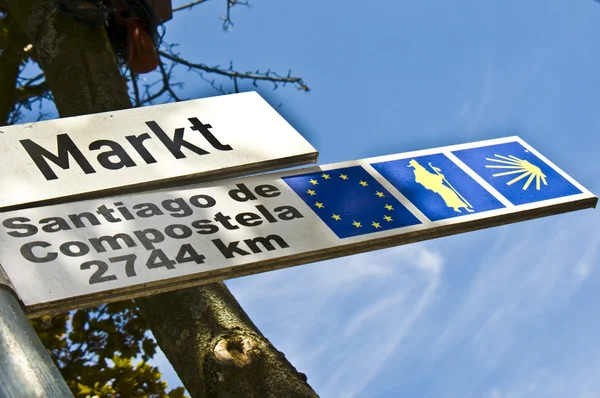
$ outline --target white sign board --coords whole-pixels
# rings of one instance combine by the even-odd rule
[[[36,315],[183,288],[208,282],[444,236],[569,211],[594,207],[598,199],[517,137],[486,141],[224,181],[204,185],[8,212],[0,215],[0,262],[30,314]]]
[[[180,183],[184,180],[207,181],[316,162],[317,154],[315,149],[266,102],[256,92],[249,92],[196,100],[11,126],[0,128],[0,210],[4,210],[135,191],[152,186]]]

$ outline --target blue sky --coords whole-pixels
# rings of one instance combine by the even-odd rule
[[[513,135],[518,135],[597,195],[600,191],[597,175],[600,125],[600,73],[600,5],[591,0],[479,1],[473,0],[441,1],[306,2],[251,0],[252,9],[238,8],[233,13],[235,25],[231,32],[221,33],[219,19],[225,2],[212,1],[192,11],[179,13],[167,25],[167,41],[180,43],[179,51],[190,60],[226,65],[231,59],[240,70],[265,68],[302,75],[313,90],[305,95],[290,88],[274,91],[264,84],[258,91],[274,105],[282,104],[279,112],[319,150],[322,164]],[[597,341],[600,331],[596,307],[600,285],[600,211],[588,210],[227,281],[228,286],[257,325],[307,378],[321,397],[474,397],[497,398],[538,397],[596,397],[600,392],[600,349]],[[191,75],[180,74],[188,99],[216,94]]]
[[[313,91],[304,94],[288,87],[274,91],[266,84],[257,89],[298,130],[319,150],[322,164],[513,135],[518,135],[597,195],[600,191],[600,181],[597,177],[600,124],[600,45],[600,5],[592,0],[419,1],[313,2],[251,0],[252,8],[236,7],[233,12],[235,27],[225,34],[218,19],[225,9],[225,1],[211,0],[190,12],[179,12],[167,26],[166,42],[179,43],[179,52],[191,61],[227,65],[231,59],[239,70],[270,69],[302,75]],[[600,325],[595,304],[600,297],[600,210],[587,210],[227,281],[228,286],[263,333],[290,359],[322,397],[473,397],[496,398],[541,397],[597,397],[600,393]],[[188,99],[217,95],[206,83],[181,69],[176,78],[186,83],[183,92]],[[162,356],[155,360],[173,387],[180,383]]]

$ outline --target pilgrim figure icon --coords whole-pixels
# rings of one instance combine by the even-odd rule
[[[441,169],[433,166],[430,161],[429,166],[433,172],[433,173],[428,170],[417,162],[416,160],[412,159],[407,167],[412,167],[414,168],[413,172],[415,177],[415,181],[427,189],[432,191],[440,196],[444,201],[447,207],[452,209],[458,213],[462,213],[461,209],[465,209],[469,214],[474,212],[473,207],[452,185],[445,177]]]

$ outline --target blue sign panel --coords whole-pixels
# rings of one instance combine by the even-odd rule
[[[463,215],[503,208],[504,206],[486,190],[443,154],[429,155],[390,161],[372,164],[372,166],[424,214],[431,220],[435,221]]]
[[[518,142],[509,142],[493,145],[456,151],[452,152],[456,156],[498,191],[514,205],[518,205],[573,195],[581,193],[581,191]]]
[[[340,239],[344,238],[418,224],[421,222],[411,213],[361,166],[355,166],[282,178]]]

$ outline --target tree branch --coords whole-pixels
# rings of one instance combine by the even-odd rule
[[[220,16],[223,23],[223,29],[226,30],[230,29],[234,25],[231,18],[231,9],[237,5],[242,5],[247,7],[251,6],[247,0],[226,0],[227,6],[225,15]],[[184,10],[190,10],[194,7],[201,4],[205,3],[209,0],[196,0],[189,3],[174,8],[171,12],[176,12]]]
[[[37,97],[42,97],[49,93],[49,88],[46,82],[39,83],[41,84],[25,86],[17,88],[17,92],[16,99],[17,102],[25,102],[33,100]]]
[[[13,99],[14,103],[14,108],[9,120],[9,124],[17,123],[22,115],[21,110],[24,108],[30,111],[35,103],[39,104],[40,113],[37,119],[38,121],[43,119],[48,115],[40,111],[41,109],[43,100],[52,100],[50,89],[46,81],[37,84],[33,84],[44,78],[44,74],[42,73],[31,78],[18,77],[17,86],[14,91]]]
[[[28,86],[33,84],[34,83],[35,83],[45,77],[44,76],[43,72],[32,78],[26,80],[23,84],[23,86]]]
[[[159,70],[161,74],[161,78],[158,80],[150,84],[145,86],[144,97],[140,101],[140,106],[150,103],[165,94],[168,94],[169,98],[175,101],[182,101],[179,97],[175,92],[174,88],[183,86],[181,83],[171,83],[172,74],[175,64],[171,64],[168,70],[163,66],[162,60],[159,64]],[[151,88],[159,83],[163,84],[157,92],[151,93]]]
[[[231,10],[234,6],[238,5],[242,5],[247,7],[251,7],[247,0],[226,0],[227,2],[226,14],[220,18],[223,20],[223,29],[226,30],[230,29],[234,25],[231,19]]]
[[[169,71],[166,70],[162,61],[159,64],[160,70],[162,75],[163,83],[163,88],[164,88],[166,92],[168,92],[173,99],[178,102],[181,101],[181,100],[174,91],[170,82],[171,78],[171,74],[173,69],[173,64],[170,68]]]
[[[130,75],[131,79],[130,80],[132,84],[134,95],[135,107],[139,107],[142,105],[140,100],[139,89],[137,81],[137,76],[130,68]]]
[[[171,11],[174,12],[175,12],[187,9],[189,10],[193,8],[195,6],[206,2],[209,0],[197,0],[190,3],[177,7],[176,7]]]
[[[256,86],[256,81],[267,81],[273,83],[275,88],[277,88],[279,84],[293,84],[297,89],[308,92],[310,89],[304,82],[302,78],[298,77],[291,77],[291,70],[287,76],[281,76],[276,73],[269,70],[263,73],[259,71],[253,72],[246,72],[244,73],[233,70],[232,64],[228,69],[222,69],[218,67],[210,67],[201,63],[192,63],[177,56],[163,51],[159,51],[160,56],[168,59],[178,64],[184,65],[190,69],[203,71],[209,73],[213,73],[231,78],[236,83],[235,79],[241,79],[252,80]]]

